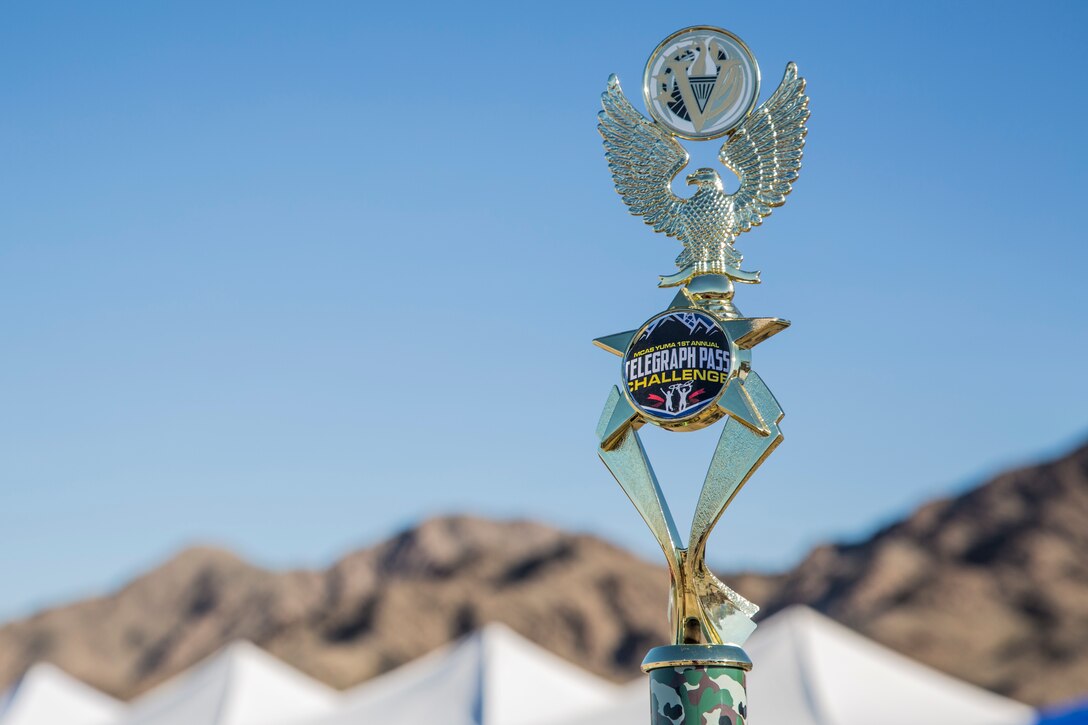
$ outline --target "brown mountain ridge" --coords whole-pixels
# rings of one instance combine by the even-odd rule
[[[645,650],[666,640],[665,610],[667,579],[663,569],[593,536],[567,533],[537,523],[456,516],[429,520],[373,547],[350,554],[324,571],[276,572],[258,568],[223,550],[190,548],[112,594],[53,609],[0,627],[0,688],[12,682],[35,661],[48,660],[98,688],[127,699],[185,669],[235,639],[249,639],[294,666],[337,687],[348,687],[410,660],[490,621],[500,621],[557,653],[614,680],[633,679]],[[1084,694],[1088,681],[1088,445],[1058,460],[1006,473],[959,497],[933,502],[859,543],[819,546],[791,571],[780,575],[738,574],[723,578],[764,607],[763,617],[793,603],[805,603],[904,653],[961,678],[1032,704],[1049,704]]]

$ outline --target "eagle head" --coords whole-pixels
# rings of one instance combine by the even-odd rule
[[[697,185],[701,190],[705,190],[713,189],[719,192],[723,192],[723,185],[719,174],[713,168],[699,168],[685,178],[688,185]]]

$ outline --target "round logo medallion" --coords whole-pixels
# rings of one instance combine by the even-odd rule
[[[648,110],[655,119],[677,135],[685,139],[702,140],[719,137],[734,129],[755,106],[759,94],[760,74],[756,60],[742,40],[725,30],[706,26],[698,26],[678,31],[662,42],[650,57],[644,74],[643,89]]]
[[[730,346],[724,330],[714,318],[704,312],[684,311],[669,311],[653,317],[636,334],[624,356],[623,375],[628,397],[639,412],[653,422],[664,423],[687,421],[707,411],[720,396],[728,382],[731,366]]]

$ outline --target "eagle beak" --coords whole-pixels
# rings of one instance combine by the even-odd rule
[[[691,173],[686,177],[686,181],[687,185],[694,185],[698,183],[697,177],[697,173]]]

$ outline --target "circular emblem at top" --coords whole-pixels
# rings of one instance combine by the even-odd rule
[[[721,414],[713,404],[722,394],[729,379],[731,367],[731,347],[724,329],[712,316],[700,311],[674,310],[657,315],[644,324],[632,339],[623,361],[623,380],[628,399],[646,419],[663,427],[695,429],[716,420]]]
[[[752,53],[741,39],[726,30],[708,26],[697,26],[680,30],[663,41],[649,58],[644,74],[643,91],[648,110],[655,119],[676,135],[689,140],[704,140],[720,137],[734,129],[753,109],[758,99],[760,80],[759,67]]]

